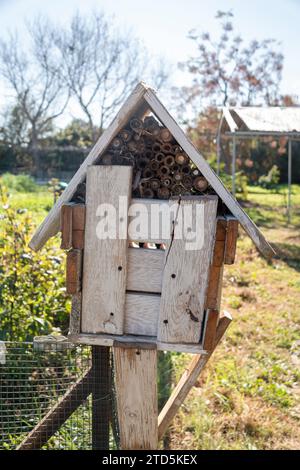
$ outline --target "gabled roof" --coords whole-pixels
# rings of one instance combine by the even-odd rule
[[[139,83],[127,99],[106,131],[102,134],[89,154],[74,176],[65,190],[40,226],[35,233],[29,245],[35,251],[39,250],[47,241],[51,237],[55,235],[60,229],[60,210],[62,205],[71,200],[77,188],[78,184],[85,180],[87,167],[100,160],[103,153],[109,145],[112,139],[116,136],[132,115],[138,116],[142,117],[150,109],[157,117],[169,130],[182,148],[202,173],[230,211],[238,220],[261,253],[267,257],[271,257],[275,253],[255,224],[244,211],[236,200],[227,189],[219,178],[211,168],[205,159],[195,147],[163,105],[153,90],[143,83]]]
[[[300,107],[243,107],[223,108],[223,117],[227,125],[230,132],[253,132],[286,134],[293,133],[300,133]]]

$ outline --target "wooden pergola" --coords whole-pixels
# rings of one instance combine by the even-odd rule
[[[217,136],[217,173],[219,174],[220,170],[221,156],[221,139],[223,135],[232,138],[232,163],[231,167],[232,175],[232,192],[235,197],[236,190],[236,166],[237,144],[240,139],[257,139],[270,136],[276,138],[285,137],[288,141],[288,195],[287,210],[288,222],[290,222],[291,206],[292,161],[292,142],[300,140],[300,107],[236,107],[230,108],[224,107],[223,109]]]

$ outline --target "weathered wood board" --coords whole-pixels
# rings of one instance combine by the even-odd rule
[[[151,344],[155,346],[157,350],[166,351],[170,351],[194,354],[206,354],[201,343],[194,344],[182,343],[181,344],[169,343],[157,341],[157,337],[129,335],[115,335],[99,333],[101,334],[90,334],[82,333],[80,334],[69,335],[69,340],[74,343],[81,343],[90,345],[113,346],[117,343],[123,343],[124,347],[128,344],[137,344],[137,348],[139,344]]]
[[[227,231],[225,249],[225,264],[229,265],[234,263],[236,253],[236,249],[238,234],[238,227],[239,223],[237,219],[231,216],[227,216]]]
[[[82,273],[82,250],[72,249],[67,253],[66,270],[66,288],[67,294],[75,294],[81,291]]]
[[[61,229],[61,249],[68,250],[72,248],[72,205],[63,205],[61,209],[60,223]]]
[[[158,340],[173,343],[196,343],[200,341],[201,330],[210,263],[216,226],[217,196],[196,198],[183,198],[178,205],[178,212],[174,220],[174,234],[167,248],[165,265],[164,269],[160,311],[158,325]],[[198,224],[193,230],[200,235],[200,226],[202,231],[202,239],[193,246],[197,249],[187,249],[194,245],[189,246],[192,224],[187,214],[192,214],[191,219],[195,220],[196,213]],[[199,215],[197,207],[201,210]],[[182,215],[184,224],[181,223]],[[182,224],[184,229],[182,234]]]
[[[156,449],[158,442],[158,428],[157,424],[158,416],[157,385],[157,351],[154,349],[143,349],[114,347],[115,372],[117,395],[117,403],[120,433],[120,441],[122,450]]]
[[[205,325],[204,334],[203,348],[207,351],[211,351],[215,342],[216,333],[217,325],[219,317],[219,311],[217,310],[208,310],[206,313],[207,316]]]
[[[154,294],[150,294],[126,293],[125,312],[124,334],[133,335],[157,336],[157,328],[158,316],[160,305],[160,295]]]
[[[160,293],[162,286],[162,275],[164,264],[165,253],[163,250],[155,249],[129,248],[128,253],[127,282],[127,290],[132,291],[136,291],[156,293]]]
[[[72,298],[72,304],[69,323],[69,334],[72,335],[80,334],[81,313],[82,297],[82,293],[80,292],[78,293],[73,295]]]
[[[98,333],[102,332],[114,334],[123,334],[127,264],[127,219],[128,203],[131,191],[132,168],[125,166],[90,166],[87,172],[86,217],[85,243],[83,271],[82,322],[82,333]],[[118,228],[119,224],[126,229],[114,239],[114,234],[107,235],[113,238],[105,238],[103,231]],[[119,209],[119,196],[122,197],[123,210]],[[101,204],[110,204],[105,207]]]

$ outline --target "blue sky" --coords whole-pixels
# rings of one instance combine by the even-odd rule
[[[193,43],[186,38],[187,32],[194,27],[198,27],[213,34],[216,29],[215,13],[218,9],[223,10],[232,9],[235,15],[236,28],[245,40],[255,38],[260,39],[271,37],[279,40],[282,44],[282,50],[285,56],[285,63],[282,86],[282,92],[300,95],[300,59],[299,55],[300,33],[300,0],[233,0],[229,1],[221,0],[186,0],[182,1],[158,0],[143,1],[138,0],[0,0],[0,31],[4,31],[9,27],[16,28],[22,35],[23,21],[39,13],[45,14],[54,20],[62,22],[67,21],[76,10],[87,12],[94,8],[101,8],[109,14],[114,14],[117,22],[122,26],[131,27],[153,54],[162,55],[172,64],[186,59],[193,51]],[[177,71],[172,78],[177,84],[181,84],[184,79]]]

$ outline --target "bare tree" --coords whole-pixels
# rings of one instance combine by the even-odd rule
[[[283,65],[283,55],[277,51],[279,45],[274,39],[252,40],[249,44],[245,44],[242,38],[235,33],[232,21],[233,13],[218,11],[216,17],[219,21],[221,29],[219,36],[215,41],[208,32],[190,31],[189,38],[193,40],[197,48],[197,54],[184,63],[180,64],[181,68],[191,73],[192,79],[192,85],[183,90],[185,97],[191,102],[195,102],[199,97],[202,105],[243,105],[264,104],[273,105],[278,103],[280,82]]]
[[[87,118],[94,141],[95,141],[133,86],[140,80],[150,75],[151,81],[156,86],[161,86],[165,83],[167,76],[167,68],[161,60],[153,71],[154,64],[141,44],[130,32],[120,33],[116,31],[113,21],[102,13],[95,12],[90,15],[83,17],[77,13],[73,17],[68,28],[55,28],[55,41],[60,57],[59,62],[63,64],[62,73],[71,95],[76,101]]]
[[[59,64],[55,60],[51,32],[47,27],[47,23],[38,18],[34,23],[26,25],[29,36],[29,48],[25,48],[19,39],[16,33],[10,33],[7,39],[0,40],[0,73],[6,82],[15,105],[28,124],[28,145],[35,161],[35,166],[38,166],[38,143],[40,138],[49,128],[49,124],[56,118],[64,112],[68,101],[68,96],[61,77]]]

